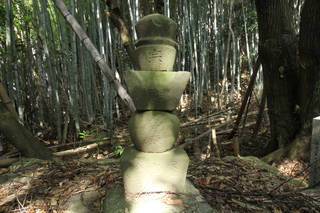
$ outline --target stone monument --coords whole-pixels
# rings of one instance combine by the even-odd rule
[[[136,44],[136,55],[140,69],[126,72],[125,79],[129,93],[133,99],[138,111],[129,119],[129,132],[135,148],[127,149],[124,153],[121,160],[121,167],[123,174],[124,185],[126,201],[130,212],[150,212],[156,209],[160,212],[172,212],[180,206],[171,204],[175,200],[174,196],[185,192],[186,177],[189,159],[184,150],[179,148],[174,147],[179,131],[180,123],[177,117],[173,112],[178,104],[181,96],[188,82],[190,76],[190,72],[177,72],[173,71],[173,67],[175,60],[178,45],[176,41],[176,23],[167,17],[159,14],[151,14],[141,19],[136,25],[138,40]]]
[[[180,121],[173,112],[177,106],[190,77],[190,73],[182,71],[173,71],[174,64],[178,45],[176,39],[177,24],[167,17],[159,14],[152,14],[142,18],[136,25],[136,29],[138,40],[136,44],[135,55],[139,69],[125,72],[125,81],[130,95],[133,99],[137,110],[129,120],[129,132],[135,147],[125,149],[120,162],[124,185],[124,198],[122,198],[123,191],[119,190],[114,187],[114,191],[110,191],[105,201],[106,212],[116,213],[120,212],[139,213],[149,212],[156,213],[164,213],[185,212],[187,201],[202,203],[203,199],[196,191],[192,184],[186,181],[189,158],[184,150],[174,146],[180,129]],[[199,206],[191,212],[212,212],[209,206],[205,206],[203,211]],[[186,194],[198,195],[185,197]]]

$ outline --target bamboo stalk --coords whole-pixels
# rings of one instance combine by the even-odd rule
[[[220,144],[218,144],[216,133],[216,130],[213,128],[211,132],[212,142],[214,146],[216,151],[216,155],[218,159],[221,159],[221,148]]]
[[[67,21],[78,36],[80,40],[85,46],[90,53],[94,60],[102,71],[104,75],[108,78],[113,87],[121,98],[128,106],[131,112],[134,112],[136,109],[133,102],[132,98],[129,95],[125,89],[121,84],[116,78],[111,69],[105,62],[105,61],[104,57],[100,54],[87,35],[76,20],[70,13],[63,2],[64,1],[58,0],[54,0],[55,5],[60,9],[60,11],[65,19]]]

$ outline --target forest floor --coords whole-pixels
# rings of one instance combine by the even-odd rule
[[[277,213],[286,212],[320,212],[320,193],[307,188],[308,174],[308,164],[300,161],[291,161],[285,160],[272,166],[264,163],[255,157],[239,157],[254,155],[260,157],[263,153],[263,148],[269,137],[266,121],[262,126],[258,136],[252,141],[252,124],[256,118],[249,117],[256,114],[253,109],[248,115],[247,127],[239,129],[238,137],[241,156],[233,157],[234,140],[228,140],[226,134],[230,132],[236,110],[230,114],[231,109],[220,112],[210,112],[203,113],[196,119],[184,112],[177,113],[182,122],[181,136],[178,141],[178,145],[184,146],[191,159],[187,177],[211,206],[223,213],[240,212],[273,212]],[[0,168],[0,212],[24,212],[28,213],[57,212],[62,212],[69,206],[70,198],[80,194],[81,199],[85,199],[85,192],[93,192],[87,204],[89,209],[93,212],[99,212],[102,207],[102,199],[108,191],[117,183],[122,184],[119,165],[119,156],[130,140],[125,121],[123,125],[119,124],[112,137],[101,141],[108,142],[95,147],[87,152],[76,152],[71,155],[64,156],[63,160],[45,161],[22,158],[8,168]],[[218,146],[212,144],[212,128],[216,131]],[[85,140],[92,140],[93,131],[82,139]],[[217,147],[219,151],[217,155]]]
[[[246,158],[226,157],[221,160],[209,159],[203,161],[191,160],[188,172],[188,178],[206,199],[208,203],[220,212],[290,212],[320,212],[320,195],[307,193],[303,180],[294,179],[279,172],[274,168],[264,165],[256,158],[252,157]],[[80,159],[76,157],[53,162],[35,161],[22,160],[9,168],[0,170],[0,212],[24,212],[28,213],[57,212],[63,212],[67,207],[71,197],[75,195],[81,195],[85,192],[91,192],[96,193],[88,204],[92,212],[99,212],[102,205],[101,200],[109,189],[118,183],[122,184],[118,159]]]

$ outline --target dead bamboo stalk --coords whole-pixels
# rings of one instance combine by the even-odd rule
[[[233,138],[236,133],[237,133],[242,117],[243,114],[247,106],[249,98],[250,97],[254,87],[255,82],[259,68],[261,63],[258,57],[257,60],[256,59],[254,70],[252,74],[250,79],[249,84],[244,97],[240,108],[238,114],[237,119],[231,132],[228,137],[229,139]]]
[[[211,132],[212,142],[214,146],[216,151],[216,155],[218,159],[221,159],[221,146],[222,145],[218,144],[216,133],[216,130],[213,128]]]
[[[116,77],[113,73],[111,69],[106,63],[104,58],[99,52],[85,32],[82,28],[77,21],[68,10],[63,1],[61,0],[54,0],[54,2],[57,8],[58,8],[65,19],[70,25],[71,27],[77,35],[80,40],[84,45],[86,48],[90,53],[96,63],[110,82],[113,87],[122,100],[126,103],[131,111],[133,113],[136,109],[134,103],[132,99]]]
[[[259,107],[259,112],[257,116],[256,123],[252,136],[252,138],[256,138],[258,134],[261,124],[263,117],[263,115],[266,103],[266,93],[267,92],[263,91],[262,100]]]

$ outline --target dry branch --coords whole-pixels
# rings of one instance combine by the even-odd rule
[[[100,143],[96,143],[81,147],[74,149],[67,150],[54,153],[55,156],[66,156],[73,155],[85,152],[96,148],[107,143],[108,142],[98,142]]]
[[[179,147],[184,148],[188,146],[194,142],[197,141],[202,138],[210,134],[211,134],[212,130],[211,128],[209,129],[203,133],[195,137],[196,138],[185,139],[185,143],[179,145]],[[224,134],[229,133],[233,130],[231,129],[227,129],[225,130],[218,131],[217,130],[216,135],[220,135]],[[231,120],[217,126],[211,127],[217,129],[222,127],[232,122],[232,120]],[[245,127],[249,127],[255,124],[255,122],[250,122],[245,125]],[[222,145],[226,145],[231,143],[232,142],[228,142],[226,143],[222,143]]]
[[[198,123],[202,123],[213,117],[215,117],[221,114],[223,114],[230,111],[230,110],[234,110],[234,108],[229,108],[224,110],[205,116],[201,117],[200,117],[192,121],[189,121],[182,124],[179,126],[182,128],[190,126],[197,125]]]
[[[83,144],[87,145],[98,142],[105,141],[111,138],[105,138],[107,137],[99,139],[91,140],[85,140],[73,142],[62,144],[60,144],[48,147],[50,149],[58,148],[67,146],[76,145],[82,146]]]
[[[230,134],[228,138],[230,139],[234,137],[234,136],[237,132],[242,118],[242,116],[248,104],[249,97],[251,96],[254,86],[258,71],[261,63],[259,58],[257,58],[255,65],[254,70],[250,79],[249,84],[247,89],[242,103],[238,113],[237,119],[234,125],[234,127]]]
[[[203,137],[207,136],[208,135],[212,132],[212,128],[218,129],[219,128],[223,127],[232,122],[232,120],[228,121],[219,125],[213,127],[208,129],[208,130],[203,133],[199,135],[194,138],[189,139],[185,139],[185,143],[181,144],[180,146],[181,148],[185,148],[185,147],[202,138]],[[218,135],[219,133],[220,132],[215,133]]]

